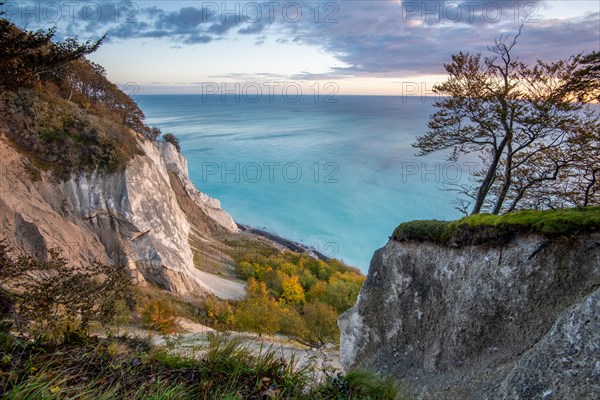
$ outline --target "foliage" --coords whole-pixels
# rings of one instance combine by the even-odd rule
[[[47,260],[39,260],[29,255],[14,255],[12,249],[0,240],[0,288],[3,306],[2,320],[15,331],[33,338],[42,337],[51,337],[59,340],[63,334],[69,331],[86,331],[91,321],[98,321],[105,325],[111,323],[115,314],[115,302],[129,297],[130,279],[126,267],[96,263],[86,266],[69,265],[56,249],[50,249]]]
[[[483,168],[475,172],[476,184],[450,185],[449,190],[458,191],[463,197],[458,199],[458,209],[466,215],[471,205],[473,215],[487,209],[494,214],[525,208],[554,208],[600,204],[600,159],[598,133],[600,129],[600,115],[597,108],[588,107],[587,103],[600,97],[600,86],[597,79],[600,68],[599,52],[575,55],[568,59],[550,63],[539,60],[533,65],[528,65],[514,57],[513,51],[521,32],[514,37],[501,36],[490,49],[492,55],[488,57],[461,52],[452,56],[452,61],[444,66],[450,78],[434,87],[434,92],[443,97],[433,105],[438,109],[430,118],[428,133],[417,138],[415,145],[423,155],[442,150],[450,151],[449,160],[456,161],[464,154],[477,154],[483,163]]]
[[[40,81],[42,75],[54,70],[70,62],[78,59],[97,50],[101,44],[104,37],[94,42],[90,41],[80,44],[76,39],[70,38],[62,42],[51,43],[55,33],[54,29],[32,32],[20,29],[6,19],[0,17],[0,69],[2,73],[0,77],[0,93],[4,90],[12,90],[25,87],[31,87]]]
[[[336,320],[339,315],[354,305],[361,286],[365,278],[358,270],[332,258],[326,261],[313,258],[307,255],[287,251],[283,252],[267,247],[246,248],[232,255],[238,264],[238,274],[248,281],[248,299],[242,302],[234,309],[235,329],[271,334],[280,332],[312,346],[320,347],[326,343],[336,343],[340,337]]]
[[[218,399],[246,399],[255,400],[269,398],[307,400],[362,399],[399,399],[400,392],[397,386],[372,374],[354,371],[346,376],[337,375],[331,376],[323,383],[311,381],[311,372],[277,356],[275,350],[264,350],[258,355],[253,354],[235,340],[228,341],[218,337],[212,339],[208,350],[199,357],[187,358],[169,354],[145,341],[121,338],[105,339],[87,338],[84,342],[58,345],[22,342],[7,337],[0,347],[0,397],[8,399],[46,399],[50,400],[70,398],[93,399]]]
[[[0,100],[0,110],[4,113],[0,124],[10,140],[34,161],[39,168],[52,170],[57,178],[66,179],[71,172],[92,171],[99,167],[104,170],[114,171],[125,165],[127,161],[140,152],[135,138],[125,126],[105,117],[95,115],[67,101],[47,93],[30,90],[23,90],[16,92],[5,93]]]
[[[179,152],[181,152],[181,148],[179,140],[176,136],[170,133],[167,133],[163,135],[163,140],[167,143],[169,143],[175,146],[176,150]]]
[[[336,343],[339,339],[339,330],[337,324],[337,319],[338,315],[336,309],[329,305],[314,300],[313,302],[305,303],[302,308],[302,316],[308,329],[301,335],[301,338],[309,343],[319,347],[328,343]]]
[[[463,243],[492,242],[500,240],[508,240],[519,232],[536,233],[551,237],[596,231],[600,230],[600,207],[585,207],[553,210],[522,210],[502,215],[484,214],[472,215],[453,222],[443,221],[413,221],[400,224],[394,232],[392,238],[399,241],[409,240],[428,241],[459,244]]]
[[[247,331],[256,333],[260,335],[265,334],[271,335],[279,330],[280,309],[279,306],[273,298],[267,294],[266,286],[264,282],[258,282],[252,278],[248,282],[248,299],[241,304],[235,314],[235,327],[243,331]]]
[[[144,305],[141,312],[142,322],[147,326],[158,331],[162,334],[166,335],[175,333],[179,327],[177,323],[175,314],[172,306],[169,302],[162,300],[155,300]]]
[[[60,97],[76,104],[87,111],[125,126],[151,139],[156,132],[153,128],[148,127],[143,123],[145,115],[132,98],[122,91],[118,86],[107,79],[105,69],[101,66],[85,59],[80,59],[53,70],[44,76],[44,89]]]
[[[577,69],[574,73],[572,79],[569,81],[564,89],[565,94],[574,96],[578,101],[583,102],[595,101],[600,103],[600,51],[594,51],[582,57]]]
[[[290,277],[286,277],[282,282],[282,293],[280,297],[280,301],[289,304],[296,304],[303,303],[305,299],[305,295],[304,290],[299,281],[299,277],[296,275]]]
[[[284,307],[286,306],[280,308],[279,321],[278,320],[279,328],[279,333],[286,335],[293,338],[299,339],[305,343],[309,342],[307,338],[310,333],[306,320],[300,312],[302,310],[298,307]],[[337,341],[337,337],[331,341],[333,342]]]
[[[234,310],[230,302],[218,298],[212,295],[211,295],[204,301],[204,311],[208,320],[212,324],[214,328],[220,331],[228,330],[233,328],[235,324]]]
[[[0,81],[0,111],[4,117],[0,120],[0,127],[19,148],[42,169],[51,169],[59,179],[66,179],[71,172],[92,171],[99,167],[104,170],[115,171],[140,152],[135,133],[155,141],[161,132],[156,128],[150,128],[144,124],[144,114],[134,101],[115,84],[107,80],[105,69],[83,57],[99,48],[102,40],[80,44],[74,39],[53,43],[54,30],[32,32],[20,29],[5,19],[0,19],[0,67],[2,74]],[[178,141],[173,137],[174,144]]]
[[[382,379],[370,372],[361,370],[354,370],[345,375],[337,374],[328,376],[326,383],[318,390],[314,398],[319,399],[377,400],[409,399],[407,395],[403,393],[399,385],[390,379]]]

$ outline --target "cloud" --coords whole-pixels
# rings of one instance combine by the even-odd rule
[[[550,19],[543,16],[547,2],[531,0],[524,2],[484,0],[421,0],[417,1],[379,0],[357,1],[343,0],[331,1],[297,0],[293,2],[237,2],[226,10],[222,10],[223,2],[203,2],[201,7],[187,6],[168,11],[155,5],[146,8],[141,1],[138,9],[132,10],[129,2],[100,2],[101,18],[83,18],[83,11],[79,9],[79,17],[65,24],[64,32],[71,36],[83,30],[97,36],[107,33],[109,40],[124,40],[140,38],[150,38],[166,40],[183,49],[191,45],[201,45],[217,40],[235,39],[237,35],[253,36],[255,45],[262,45],[268,41],[280,45],[302,44],[315,47],[335,56],[341,66],[319,74],[297,74],[296,79],[342,79],[346,77],[389,77],[427,75],[443,73],[443,64],[457,51],[483,52],[501,33],[514,34],[524,21],[523,34],[515,51],[525,60],[565,58],[574,53],[598,49],[600,13],[596,12],[577,18]],[[115,6],[119,12],[115,19]]]
[[[335,55],[346,67],[333,69],[324,74],[297,75],[296,79],[331,79],[356,76],[381,77],[428,75],[444,73],[443,63],[449,61],[451,54],[460,50],[472,52],[486,52],[488,47],[501,34],[515,34],[524,20],[523,34],[514,52],[527,61],[533,61],[537,58],[549,60],[564,58],[581,51],[590,51],[598,48],[600,16],[596,13],[573,19],[544,19],[541,11],[543,3],[527,2],[532,6],[529,10],[521,3],[490,1],[456,2],[423,1],[415,2],[370,1],[366,2],[349,2],[341,3],[334,18],[339,22],[330,24],[310,22],[294,26],[292,40],[322,48],[326,52]],[[462,9],[462,18],[457,18],[458,13],[450,14],[451,9]],[[519,4],[521,8],[517,11],[514,4]]]
[[[108,35],[124,39],[151,37],[160,37],[169,38],[178,43],[191,44],[199,44],[208,43],[219,38],[225,37],[236,28],[240,28],[237,32],[241,34],[260,34],[269,24],[267,20],[261,19],[255,21],[245,14],[241,14],[241,8],[235,12],[222,12],[218,3],[210,2],[200,8],[192,7],[184,7],[175,11],[168,12],[156,7],[141,9],[140,16],[146,21],[135,24],[128,24],[133,26],[123,27],[127,23],[122,23],[119,27],[109,30]]]

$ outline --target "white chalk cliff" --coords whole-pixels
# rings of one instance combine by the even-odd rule
[[[115,172],[98,171],[71,175],[70,180],[58,182],[48,173],[40,176],[32,172],[30,161],[13,147],[5,137],[0,137],[1,180],[0,185],[0,238],[4,238],[15,249],[43,257],[49,248],[60,248],[68,261],[76,264],[97,261],[123,264],[130,268],[136,282],[142,285],[150,283],[184,295],[212,293],[224,298],[240,298],[245,291],[243,282],[209,273],[198,267],[202,260],[221,260],[227,258],[219,253],[219,235],[237,233],[237,226],[229,214],[222,210],[219,201],[200,192],[189,179],[187,161],[171,144],[154,142],[140,137],[138,143],[141,153],[129,161],[125,167]]]
[[[517,234],[505,243],[497,241],[459,246],[428,242],[390,240],[385,247],[376,251],[356,305],[340,317],[342,365],[347,369],[363,367],[397,378],[419,399],[509,400],[554,399],[595,399],[600,397],[600,232],[591,232],[552,238],[531,234]]]

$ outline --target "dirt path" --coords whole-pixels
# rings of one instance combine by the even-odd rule
[[[132,328],[125,330],[132,335],[142,337],[150,337],[154,344],[167,347],[171,351],[185,357],[201,357],[209,347],[209,334],[219,334],[225,340],[237,340],[247,349],[254,354],[260,354],[266,351],[273,351],[278,355],[295,364],[296,368],[308,368],[315,381],[321,380],[325,371],[333,372],[342,370],[339,358],[339,350],[332,347],[320,349],[310,348],[281,335],[259,337],[255,334],[235,332],[220,333],[211,328],[182,318],[179,322],[184,331],[167,339],[153,332],[137,328]]]
[[[234,280],[225,278],[202,270],[196,269],[194,272],[194,276],[197,280],[198,284],[202,286],[215,295],[223,299],[234,300],[242,299],[246,295],[245,283],[240,280]]]

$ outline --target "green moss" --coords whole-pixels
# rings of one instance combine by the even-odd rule
[[[418,241],[428,241],[459,245],[496,241],[501,243],[508,240],[516,234],[521,233],[536,233],[551,237],[596,231],[600,229],[600,207],[585,207],[554,210],[522,210],[503,215],[482,214],[472,215],[453,222],[428,220],[407,222],[399,225],[394,232],[392,238],[399,241],[411,240]]]
[[[433,241],[441,241],[443,236],[447,230],[450,222],[446,221],[428,220],[416,220],[400,224],[395,230],[392,237],[397,240]]]

